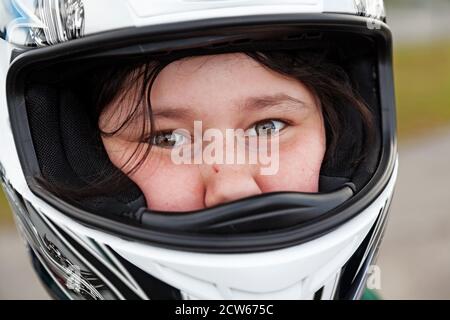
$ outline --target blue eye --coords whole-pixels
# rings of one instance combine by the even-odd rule
[[[246,131],[246,135],[249,136],[269,136],[277,133],[286,127],[286,123],[282,121],[278,120],[265,120],[255,124],[254,126]]]
[[[152,145],[163,148],[170,148],[182,145],[186,143],[189,139],[184,135],[175,131],[168,131],[164,132],[157,132],[153,138],[152,141]]]

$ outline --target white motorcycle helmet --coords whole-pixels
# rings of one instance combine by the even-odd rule
[[[3,0],[0,5],[0,146],[0,177],[18,226],[27,241],[34,268],[53,297],[64,299],[359,299],[364,291],[369,268],[376,257],[387,219],[397,173],[397,159],[391,37],[385,18],[383,2],[372,0],[225,0],[221,1],[153,0]],[[97,145],[86,112],[86,103],[79,91],[91,74],[91,70],[105,63],[116,64],[145,56],[170,61],[186,56],[242,51],[305,50],[327,51],[328,57],[345,70],[355,91],[361,96],[374,116],[374,138],[363,161],[355,165],[345,158],[355,145],[340,145],[340,162],[322,168],[320,193],[281,192],[258,195],[190,213],[165,215],[148,209],[141,190],[124,176],[126,188],[119,188],[106,195],[85,197],[79,202],[70,202],[52,187],[62,183],[75,189],[87,186],[101,174],[117,174],[118,170],[109,162],[104,150]],[[363,139],[365,132],[356,122],[349,121],[352,136]]]

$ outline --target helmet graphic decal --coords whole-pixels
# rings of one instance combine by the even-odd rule
[[[383,1],[375,0],[354,0],[356,9],[358,14],[364,16],[376,19],[383,19],[385,16],[385,12],[384,5]]]
[[[2,36],[8,41],[17,45],[36,47],[41,47],[55,44],[78,38],[84,35],[84,6],[82,0],[7,0],[2,5],[2,9],[4,17],[1,17],[4,22],[0,25]]]
[[[38,240],[45,249],[46,256],[51,263],[50,267],[55,273],[66,288],[77,294],[81,295],[87,299],[98,300],[103,300],[102,295],[98,292],[97,288],[101,288],[105,286],[100,279],[91,272],[79,269],[81,268],[73,264],[58,248],[54,243],[47,239],[45,234],[43,238],[38,235]]]

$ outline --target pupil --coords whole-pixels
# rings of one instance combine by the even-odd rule
[[[256,127],[256,131],[257,129],[258,134],[265,134],[269,133],[273,130],[275,130],[275,126],[273,122],[264,122],[266,123],[258,124]]]
[[[170,133],[164,133],[166,134],[158,135],[156,138],[156,144],[158,145],[169,146],[173,146],[176,142],[173,135]]]

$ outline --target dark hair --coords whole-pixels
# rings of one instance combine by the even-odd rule
[[[332,62],[322,53],[303,51],[260,51],[256,52],[242,52],[271,70],[298,80],[310,90],[317,97],[321,104],[325,126],[327,146],[322,167],[331,168],[344,159],[351,166],[356,167],[366,157],[368,149],[374,137],[374,124],[372,113],[361,97],[354,89],[350,79],[344,69],[337,64]],[[140,129],[141,141],[148,140],[148,131],[153,135],[153,121],[150,94],[154,81],[161,70],[173,60],[142,60],[132,61],[111,64],[98,68],[91,73],[92,77],[89,83],[91,103],[90,115],[92,123],[97,127],[99,136],[112,136],[126,128],[137,119],[142,119],[142,125]],[[143,162],[150,151],[152,145],[148,143],[140,143],[131,156],[121,169],[129,167],[124,173],[118,169],[113,175],[100,173],[95,183],[91,183],[85,188],[75,190],[65,187],[57,186],[56,191],[59,195],[76,202],[86,196],[101,195],[108,195],[111,190],[115,190],[128,183],[122,183],[126,180],[128,175],[136,171]],[[98,126],[100,117],[106,106],[115,101],[122,102],[125,97],[129,98],[129,93],[136,88],[138,93],[133,97],[133,106],[124,119],[111,131],[102,131]],[[353,134],[352,130],[357,125],[362,130],[361,134]],[[345,145],[345,151],[340,150]],[[55,190],[54,185],[51,189]]]

